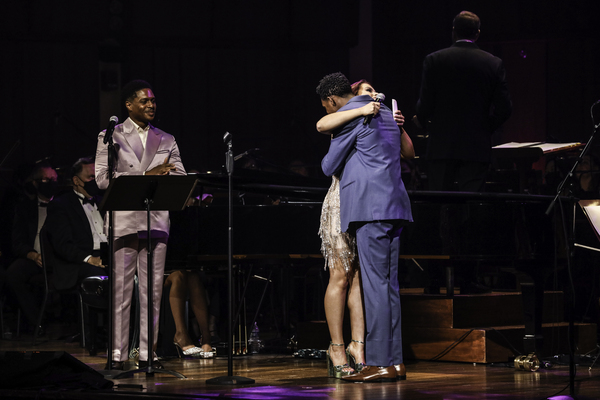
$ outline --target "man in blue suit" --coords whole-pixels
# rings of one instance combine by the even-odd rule
[[[340,175],[340,206],[341,230],[356,235],[360,263],[365,310],[366,340],[365,346],[366,366],[359,372],[342,378],[351,381],[393,381],[406,378],[402,355],[401,316],[398,275],[399,237],[402,225],[412,219],[410,201],[401,179],[400,150],[400,131],[389,108],[382,104],[378,114],[367,122],[360,117],[334,131],[329,151],[322,161],[322,170],[327,176]],[[334,73],[323,78],[317,88],[323,107],[330,113],[362,107],[373,100],[367,95],[353,97],[348,79],[342,73]]]

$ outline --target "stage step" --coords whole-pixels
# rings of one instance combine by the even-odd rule
[[[431,360],[481,363],[506,362],[523,353],[523,344],[524,326],[502,326],[483,328],[446,328],[424,327],[408,327],[403,330],[403,346],[405,359]],[[544,357],[568,353],[568,323],[563,322],[543,325],[544,346],[540,353]],[[583,354],[596,349],[596,324],[575,324],[575,330],[576,354]]]
[[[403,327],[410,327],[467,328],[479,327],[524,325],[524,316],[520,292],[498,292],[476,295],[459,295],[449,298],[443,295],[427,295],[401,290],[402,317]],[[544,305],[542,323],[564,322],[564,297],[561,291],[546,291],[544,295]]]
[[[480,363],[505,362],[523,353],[524,316],[520,292],[497,292],[479,295],[457,295],[452,298],[441,295],[424,295],[422,289],[401,289],[403,344],[405,359],[436,360]],[[568,353],[568,325],[565,321],[564,312],[564,294],[559,291],[544,292],[543,327],[542,333],[544,337],[543,349],[537,351],[544,357],[559,354]],[[329,332],[325,321],[311,321],[298,323],[298,348],[326,349],[329,343]],[[576,354],[583,354],[596,348],[596,324],[575,324]],[[344,321],[344,339],[347,344],[351,338],[347,312]]]
[[[443,295],[426,295],[412,289],[401,291],[403,334],[403,346],[406,359],[458,361],[484,363],[503,362],[523,353],[524,317],[521,292],[498,292],[476,295],[459,295],[449,298]],[[564,310],[564,296],[562,291],[545,291],[544,296],[542,322],[543,348],[537,350],[542,357],[568,352],[568,325],[565,321]],[[579,354],[595,349],[596,337],[596,324],[576,324],[576,343]]]

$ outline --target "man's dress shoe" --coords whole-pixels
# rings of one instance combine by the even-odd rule
[[[354,374],[342,377],[343,380],[354,382],[393,382],[397,381],[397,371],[394,365],[388,367],[366,366],[359,372]]]
[[[111,364],[111,369],[114,370],[124,370],[124,362],[120,361],[112,361]],[[109,370],[108,361],[105,367],[105,370]]]
[[[398,381],[402,380],[406,380],[406,369],[404,364],[402,363],[403,364],[398,364],[394,365],[397,375],[397,379]]]
[[[153,360],[152,365],[153,369],[155,370],[164,369],[164,366],[157,360]],[[139,369],[147,368],[148,366],[148,361],[141,361],[140,359],[139,364]]]

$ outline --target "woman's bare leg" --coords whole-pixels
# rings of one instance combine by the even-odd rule
[[[188,285],[190,305],[198,323],[202,337],[202,349],[205,351],[212,351],[210,330],[209,326],[208,305],[206,291],[200,277],[197,273],[192,272],[188,274],[187,284]]]
[[[187,272],[185,271],[178,270],[169,275],[165,282],[164,287],[171,286],[169,298],[170,305],[175,324],[176,330],[174,338],[174,342],[178,343],[181,348],[185,350],[195,347],[188,333],[185,322],[185,304],[187,296],[187,290],[186,279]]]
[[[352,355],[354,356],[356,363],[365,363],[364,351],[365,331],[363,303],[361,292],[360,271],[356,265],[355,272],[349,274],[348,304],[350,315],[352,339],[363,343],[351,342],[348,346]]]
[[[329,268],[330,277],[328,285],[326,290],[324,302],[325,312],[332,343],[335,344],[344,344],[343,333],[343,321],[348,283],[346,273],[342,266],[338,264],[333,268]],[[329,350],[332,361],[334,365],[342,365],[346,364],[345,350],[345,346],[330,346]]]

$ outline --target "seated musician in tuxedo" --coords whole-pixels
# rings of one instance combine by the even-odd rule
[[[45,226],[53,252],[52,256],[53,276],[52,283],[56,289],[63,290],[75,287],[81,283],[86,277],[100,275],[107,275],[104,268],[106,264],[101,257],[101,244],[106,243],[107,239],[103,232],[103,219],[98,209],[95,196],[100,192],[95,181],[95,170],[94,161],[86,158],[81,158],[73,165],[70,177],[73,189],[58,197],[49,206]]]
[[[15,202],[11,240],[11,244],[14,257],[6,272],[7,285],[23,313],[32,331],[35,329],[39,315],[39,301],[36,295],[36,288],[43,284],[42,258],[39,240],[39,233],[45,221],[47,213],[47,207],[53,198],[56,191],[58,174],[48,161],[44,160],[35,164],[30,172],[24,180],[23,189]],[[41,326],[38,330],[38,336],[43,336],[44,330]]]

